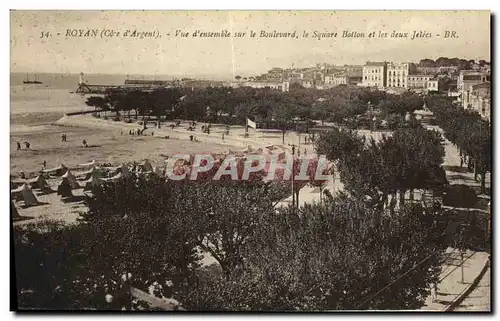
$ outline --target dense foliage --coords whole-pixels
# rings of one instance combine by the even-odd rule
[[[433,97],[428,99],[428,106],[434,113],[437,124],[443,129],[445,137],[452,143],[458,147],[461,155],[475,174],[480,176],[481,186],[481,193],[485,193],[485,179],[486,173],[491,171],[491,151],[492,147],[491,140],[492,135],[490,123],[486,120],[482,119],[478,113],[460,108],[455,108],[450,101],[442,97]]]
[[[216,184],[209,182],[174,182],[151,174],[147,177],[134,177],[96,187],[88,200],[89,210],[76,225],[64,226],[54,223],[14,227],[18,299],[21,307],[68,309],[137,309],[143,303],[133,301],[126,291],[130,285],[146,291],[150,288],[157,297],[174,297],[189,310],[300,310],[366,308],[414,308],[421,305],[429,287],[439,272],[443,228],[433,214],[419,206],[405,207],[395,216],[390,217],[347,196],[327,200],[321,205],[303,207],[298,210],[287,209],[275,210],[275,202],[283,197],[275,183],[239,182]],[[208,255],[220,265],[221,273],[215,273],[199,266]],[[417,264],[416,268],[382,292],[371,298],[378,291]],[[114,296],[111,304],[106,301],[106,295]]]
[[[93,96],[88,98],[87,104],[101,111],[113,111],[118,115],[126,115],[130,119],[130,112],[134,111],[135,118],[142,117],[154,117],[158,119],[182,119],[244,125],[247,117],[255,119],[262,128],[275,128],[285,130],[295,129],[305,131],[311,126],[310,120],[335,122],[340,123],[358,123],[357,117],[369,113],[369,107],[382,111],[382,118],[387,120],[395,128],[401,125],[401,121],[395,121],[396,117],[404,117],[407,112],[412,112],[422,106],[422,100],[418,95],[408,92],[398,96],[379,91],[356,87],[340,86],[325,90],[307,89],[300,86],[287,92],[283,92],[269,88],[257,89],[249,87],[234,88],[226,87],[189,88],[167,88],[155,90],[151,92],[109,90],[103,97]]]
[[[379,142],[372,139],[368,141],[362,136],[358,136],[355,132],[336,128],[328,132],[321,134],[316,143],[317,152],[326,155],[331,160],[336,162],[344,188],[358,199],[368,199],[373,206],[377,206],[381,209],[388,208],[393,211],[396,204],[396,195],[399,195],[399,203],[405,203],[405,193],[409,190],[411,195],[414,190],[426,190],[439,191],[447,183],[444,171],[441,166],[444,158],[444,149],[441,135],[435,131],[429,131],[422,127],[398,129],[391,136],[383,136]]]

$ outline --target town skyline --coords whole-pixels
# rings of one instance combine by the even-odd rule
[[[361,65],[368,61],[416,62],[423,58],[458,57],[469,59],[490,61],[490,11],[450,11],[443,15],[443,11],[394,11],[358,12],[336,11],[273,12],[265,11],[172,12],[86,11],[82,12],[52,11],[43,12],[13,11],[11,15],[11,72],[113,74],[190,76],[231,78],[237,75],[253,76],[275,67],[284,68],[304,68],[321,63],[332,63],[336,65]],[[228,38],[194,39],[169,38],[153,40],[149,39],[94,39],[68,38],[38,39],[43,30],[54,33],[68,29],[89,28],[141,29],[150,30],[163,25],[168,21],[162,32],[170,32],[174,29],[195,30],[282,30],[317,30],[321,32],[332,30],[408,30],[428,30],[435,33],[451,30],[458,32],[460,39],[440,39],[436,37],[423,40],[350,38],[322,39],[285,39],[267,38],[246,39]]]
[[[352,66],[357,66],[361,67],[368,62],[378,62],[380,61],[366,60],[364,62],[349,64],[338,64],[334,62],[320,62],[305,66],[297,66],[294,64],[293,68],[289,66],[274,66],[267,70],[264,70],[259,73],[249,74],[237,74],[237,76],[246,77],[255,77],[264,74],[274,68],[280,68],[284,70],[288,69],[302,69],[316,67],[318,64],[323,65],[325,64],[337,67]],[[160,76],[171,77],[195,78],[199,76],[201,80],[205,78],[207,79],[216,80],[218,79],[209,77],[217,77],[217,75],[206,75],[202,74],[198,75],[172,75],[165,73],[154,73],[150,74],[146,73],[129,73],[125,72],[107,73],[92,72],[83,74],[88,75],[113,75],[128,76],[132,77],[137,76],[143,76],[156,77]],[[446,58],[453,59],[453,58],[478,61],[481,60],[485,60],[488,64],[492,63],[486,59],[474,59],[466,57],[440,57],[434,58],[424,57],[416,61],[392,61],[386,60],[380,62],[403,63],[413,63],[417,64],[424,59],[431,59],[435,61],[439,58]],[[72,71],[70,72],[40,72],[37,74],[79,74],[83,71]],[[28,70],[11,70],[11,74],[22,74],[31,73]],[[230,75],[223,75],[221,79],[231,80],[234,78]]]

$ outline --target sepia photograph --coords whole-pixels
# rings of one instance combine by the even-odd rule
[[[225,10],[10,10],[10,302],[10,311],[68,311],[245,312],[492,312],[491,289],[492,222],[491,217],[492,180],[491,43],[492,12],[485,10],[302,10],[245,11]]]

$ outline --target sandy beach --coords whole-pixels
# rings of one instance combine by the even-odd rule
[[[210,137],[203,137],[199,130],[195,135],[200,137],[200,142],[190,142],[188,131],[173,131],[168,127],[158,130],[153,127],[145,132],[145,136],[129,136],[129,130],[142,127],[136,123],[117,122],[95,118],[89,115],[65,117],[65,113],[90,109],[85,104],[85,97],[75,94],[70,94],[68,90],[13,86],[11,90],[10,167],[11,178],[17,179],[22,171],[29,177],[35,177],[42,167],[45,160],[48,169],[63,164],[75,172],[79,172],[78,165],[94,160],[99,163],[107,162],[116,165],[126,162],[140,161],[148,158],[153,165],[163,164],[167,156],[176,153],[191,153],[211,151],[220,152],[229,149],[241,149],[243,145],[236,139],[233,145],[229,139],[223,143],[216,130]],[[15,203],[21,216],[33,218],[49,217],[70,222],[75,220],[79,211],[85,210],[83,204],[79,203],[66,204],[61,202],[60,197],[54,193],[45,195],[36,195],[42,205],[22,209],[22,202]],[[52,189],[56,190],[60,180],[47,180]],[[62,133],[67,134],[67,142],[61,142]],[[83,195],[82,189],[74,191],[74,195]],[[86,149],[81,143],[84,138],[89,145]],[[24,142],[30,142],[30,149],[25,149]],[[18,151],[16,142],[20,142],[23,148]],[[151,136],[152,130],[155,135]]]

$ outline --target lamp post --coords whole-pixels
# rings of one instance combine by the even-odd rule
[[[373,122],[374,124],[372,117],[372,108],[371,101],[368,101],[367,107],[368,105],[368,110],[370,126],[370,131],[371,133],[373,126]]]
[[[292,185],[292,206],[295,207],[295,201],[296,203],[295,196],[294,177],[294,161],[295,161],[293,156],[295,155],[296,145],[294,144],[290,144],[288,145],[292,147],[292,168],[291,172],[292,178],[291,177]]]

